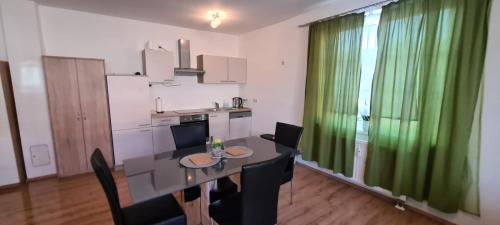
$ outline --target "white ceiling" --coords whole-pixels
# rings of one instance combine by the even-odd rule
[[[208,30],[218,32],[233,34],[238,34],[243,33],[267,26],[290,18],[322,5],[333,0],[33,0],[42,5],[76,10],[146,21],[172,25],[202,30]],[[214,30],[209,25],[206,13],[211,10],[221,10],[226,14],[221,26]]]

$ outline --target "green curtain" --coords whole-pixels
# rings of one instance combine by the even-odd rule
[[[467,190],[473,180],[469,167],[471,151],[480,151],[476,148],[469,148],[476,108],[478,101],[483,72],[488,26],[490,0],[402,0],[383,7],[378,34],[378,53],[372,93],[371,116],[365,181],[367,185],[380,187],[391,190],[395,196],[405,195],[420,201],[427,200],[429,205],[444,212],[452,213],[461,208],[478,215],[478,207],[464,207]],[[467,197],[476,201],[478,197]]]
[[[364,19],[364,14],[352,14],[310,26],[307,78],[304,112],[304,130],[301,145],[303,152],[303,159],[318,162],[320,167],[331,169],[336,173],[340,173],[352,178],[353,170],[359,88],[361,73],[361,61],[362,35]]]

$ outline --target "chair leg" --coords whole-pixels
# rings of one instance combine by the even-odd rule
[[[202,207],[202,198],[200,195],[200,202],[199,207],[200,205],[199,209],[200,211],[199,210],[200,221],[200,225],[204,224],[203,223]]]
[[[290,205],[294,204],[293,203],[293,178],[290,182]]]

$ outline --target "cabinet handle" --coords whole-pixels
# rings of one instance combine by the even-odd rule
[[[170,119],[163,119],[165,120],[161,120],[159,121],[166,122],[170,122],[172,120]]]
[[[143,126],[141,127],[146,126],[150,126],[150,124],[140,124],[137,126]]]
[[[140,132],[151,132],[151,130],[140,130]]]

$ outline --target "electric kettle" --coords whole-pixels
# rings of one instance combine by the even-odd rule
[[[236,97],[232,98],[232,108],[243,108],[243,99],[240,97]]]

